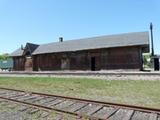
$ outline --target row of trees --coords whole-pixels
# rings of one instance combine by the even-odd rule
[[[9,54],[7,53],[5,54],[0,54],[0,60],[5,60],[9,58]]]

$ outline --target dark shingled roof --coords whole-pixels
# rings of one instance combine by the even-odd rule
[[[129,46],[143,46],[149,49],[149,33],[147,32],[136,32],[132,33],[127,33],[115,35],[102,36],[98,37],[86,38],[84,39],[70,40],[62,42],[56,42],[47,44],[39,45],[34,44],[30,43],[27,43],[25,48],[28,47],[31,52],[32,55],[49,53],[66,52],[77,51],[93,49],[108,48],[122,47]],[[18,49],[12,53],[11,54],[10,56],[21,56],[24,54],[24,50],[20,50],[22,49],[20,48]]]
[[[11,57],[18,56],[16,57],[21,56],[23,55],[23,51],[25,51],[20,48],[16,50],[10,54]]]
[[[29,51],[30,49],[31,54],[36,50],[39,45],[31,43],[27,43],[26,46],[27,48],[28,46]]]
[[[25,49],[30,50],[28,51],[32,54],[35,50],[35,48],[36,50],[39,45],[30,43],[27,43],[25,47]],[[20,48],[14,51],[14,52],[9,55],[12,57],[14,57],[23,56],[24,52],[25,51]]]
[[[127,46],[144,46],[149,47],[149,33],[147,32],[135,32],[133,33],[129,33],[114,35],[104,36],[88,38],[75,40],[71,40],[62,42],[57,42],[46,44],[41,45],[32,53],[33,55],[40,54],[50,53],[63,52],[77,51],[93,49],[106,48],[122,47]]]

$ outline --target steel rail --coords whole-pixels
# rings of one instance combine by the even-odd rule
[[[39,108],[45,109],[48,110],[52,110],[58,112],[72,115],[77,116],[81,118],[86,117],[84,118],[88,118],[92,120],[109,120],[107,119],[103,119],[90,116],[86,115],[82,115],[75,112],[71,112],[63,110],[53,108],[44,106],[31,103],[17,100],[9,98],[1,97],[0,98],[1,99],[2,99],[14,102],[19,103],[21,103],[27,105],[33,106]]]
[[[46,96],[55,97],[67,99],[78,101],[83,102],[89,103],[100,104],[106,106],[117,107],[129,109],[138,111],[147,112],[156,113],[160,114],[160,109],[158,108],[153,108],[138,106],[132,105],[120,104],[118,103],[104,102],[94,100],[90,100],[78,98],[70,97],[55,95],[43,93],[33,92],[21,90],[12,89],[10,88],[6,88],[0,87],[0,89],[15,91],[19,92],[23,92],[37,95]]]
[[[95,76],[93,75],[109,75],[113,76],[111,75],[115,76],[113,75],[118,76],[130,76],[134,75],[143,76],[152,76],[150,75],[155,76],[160,76],[160,73],[158,72],[107,72],[109,73],[105,72],[107,73],[103,72],[26,72],[22,71],[18,72],[13,71],[11,72],[0,72],[0,75],[78,75],[83,76],[87,75],[87,76],[91,75]]]
[[[24,104],[27,105],[34,106],[35,107],[42,108],[48,110],[52,110],[58,112],[72,115],[77,116],[81,118],[89,118],[91,120],[109,120],[107,119],[103,119],[91,116],[87,115],[82,115],[75,112],[65,111],[67,110],[62,110],[58,109],[45,106],[41,105],[39,105],[32,103],[27,102],[14,99],[10,98],[2,97],[0,95],[0,99],[7,100],[7,101],[11,101]],[[0,88],[1,89],[14,91],[21,92],[25,92],[25,91],[10,89],[4,88]],[[41,94],[36,94],[39,95]],[[33,92],[32,94],[34,94]],[[31,95],[31,92],[30,93]]]
[[[62,114],[63,116],[64,112],[62,112],[59,110],[55,110],[51,109],[48,107],[38,105],[29,103],[16,100],[8,98],[0,97],[0,99],[2,99],[9,102],[13,102],[18,104],[21,105],[19,104],[27,105],[28,109],[29,108],[31,107],[36,108],[40,110],[45,110],[47,112],[52,112],[53,111],[58,114]],[[65,114],[69,114],[72,115],[74,114],[67,113]],[[98,120],[104,120],[102,119],[95,119]],[[78,116],[79,118],[82,116]],[[76,115],[74,115],[74,116],[75,116]],[[106,120],[106,119],[105,118],[105,120]]]

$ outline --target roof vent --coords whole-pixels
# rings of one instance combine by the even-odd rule
[[[59,42],[63,42],[63,37],[59,37]]]

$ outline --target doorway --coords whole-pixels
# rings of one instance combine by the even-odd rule
[[[32,67],[32,58],[30,57],[26,57],[25,66],[25,71],[32,71],[33,70]]]
[[[96,68],[95,64],[96,62],[95,57],[91,57],[91,71],[95,71],[95,66]]]
[[[159,58],[154,58],[154,69],[155,71],[159,71]]]
[[[70,64],[70,62],[68,58],[65,58],[61,59],[61,69],[64,70],[69,70]]]

